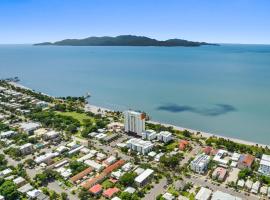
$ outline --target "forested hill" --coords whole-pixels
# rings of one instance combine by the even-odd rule
[[[163,46],[170,47],[175,46],[194,47],[204,45],[217,45],[204,42],[197,42],[180,39],[172,39],[161,41],[142,36],[124,35],[120,35],[122,36],[112,37],[90,37],[83,39],[67,39],[51,43],[52,42],[47,42],[35,44],[36,45],[48,45],[69,46]]]

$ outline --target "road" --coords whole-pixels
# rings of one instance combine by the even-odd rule
[[[47,187],[51,190],[52,190],[59,194],[64,193],[66,193],[68,196],[69,200],[77,200],[79,199],[76,195],[72,194],[70,189],[64,189],[60,186],[59,185],[56,181],[54,181],[49,183],[48,183]]]
[[[159,194],[163,194],[165,192],[165,188],[163,188],[167,185],[167,181],[166,178],[162,178],[158,184],[155,184],[153,188],[147,193],[143,199],[144,200],[155,200],[156,198]]]

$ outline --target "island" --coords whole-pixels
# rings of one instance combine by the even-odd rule
[[[171,47],[181,46],[186,47],[196,47],[204,45],[218,45],[216,44],[209,43],[203,42],[199,42],[191,41],[180,39],[170,39],[162,41],[143,36],[125,35],[119,35],[121,36],[111,37],[106,36],[102,37],[90,37],[82,39],[67,39],[55,42],[46,42],[34,44],[35,45],[47,45],[68,46],[150,46]]]

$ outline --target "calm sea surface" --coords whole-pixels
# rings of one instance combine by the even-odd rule
[[[270,46],[264,45],[230,45],[195,47],[191,48],[177,47],[63,47],[20,45],[0,45],[0,78],[4,78],[18,76],[21,80],[21,84],[54,96],[83,95],[87,92],[91,93],[90,103],[97,105],[119,110],[130,109],[145,111],[155,120],[232,137],[268,144],[270,143]]]

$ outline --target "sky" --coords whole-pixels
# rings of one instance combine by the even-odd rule
[[[68,38],[83,38],[91,36],[109,36],[126,35],[128,34],[146,36],[163,40],[173,38],[179,38],[188,40],[221,43],[270,44],[270,0],[0,0],[0,44],[10,44],[33,43],[49,41],[56,41]]]

